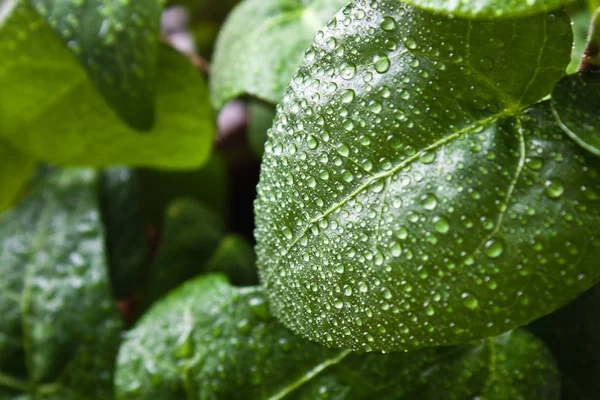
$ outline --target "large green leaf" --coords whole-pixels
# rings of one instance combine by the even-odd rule
[[[194,200],[184,198],[176,200],[167,208],[160,246],[152,262],[141,302],[141,309],[145,310],[156,300],[185,281],[199,274],[204,271],[207,263],[213,255],[225,233],[224,224],[220,217]]]
[[[275,315],[294,331],[319,342],[352,349],[393,350],[462,343],[499,334],[552,311],[592,285],[600,276],[595,260],[600,254],[599,162],[570,141],[555,124],[547,103],[522,113],[521,108],[548,94],[570,60],[571,29],[568,17],[562,12],[496,22],[449,19],[404,5],[394,0],[381,1],[359,0],[338,14],[315,39],[284,97],[267,142],[256,204],[258,265]]]
[[[0,214],[10,206],[14,201],[23,188],[23,187],[34,171],[34,161],[4,142],[0,141]]]
[[[196,167],[203,163],[209,155],[215,127],[206,89],[201,75],[186,58],[165,46],[159,48],[158,73],[161,77],[156,82],[156,118],[153,129],[143,135],[123,122],[106,103],[89,80],[85,71],[70,51],[29,5],[26,0],[16,1],[11,0],[0,5],[0,57],[3,61],[0,67],[0,135],[22,152],[36,159],[55,164],[69,164],[102,166],[114,164],[141,165],[168,167]]]
[[[465,17],[478,18],[488,18],[511,17],[531,15],[556,9],[566,4],[573,2],[573,0],[472,0],[404,0],[409,4],[431,11]]]
[[[279,103],[285,88],[292,76],[304,51],[308,47],[315,32],[349,0],[245,0],[234,9],[226,21],[218,37],[213,62],[211,81],[211,96],[213,105],[217,110],[234,98],[247,94],[274,104]]]
[[[556,87],[552,95],[552,110],[557,122],[564,132],[585,149],[600,157],[600,74],[590,72],[571,75],[564,78]]]
[[[18,392],[24,392],[24,399],[91,399],[105,400],[111,398],[113,366],[119,343],[120,321],[110,294],[104,250],[103,233],[98,209],[97,174],[90,170],[54,171],[40,181],[36,190],[18,206],[0,217],[0,379],[0,399],[15,399]]]
[[[100,182],[100,191],[102,218],[105,228],[109,271],[114,294],[119,299],[129,297],[134,291],[142,286],[149,258],[149,242],[146,231],[146,225],[143,207],[144,203],[137,171],[126,167],[112,167],[103,171]]]
[[[220,276],[201,277],[181,287],[155,306],[128,335],[120,351],[116,379],[117,399],[282,399],[412,399],[421,398],[434,400],[475,398],[498,399],[556,399],[558,395],[557,372],[550,354],[537,339],[525,332],[517,331],[467,347],[444,349],[428,349],[405,353],[394,353],[386,355],[353,353],[347,350],[331,350],[295,336],[269,315],[265,298],[261,288],[233,288]]]
[[[546,342],[556,358],[561,375],[562,400],[596,400],[600,391],[600,382],[598,378],[598,368],[600,360],[600,284],[595,286],[564,307],[534,323],[530,328]]]
[[[137,129],[148,129],[152,126],[154,114],[154,89],[158,49],[159,22],[164,0],[128,1],[100,0],[30,0],[38,12],[55,32],[59,35],[85,68],[91,80],[117,113]]]

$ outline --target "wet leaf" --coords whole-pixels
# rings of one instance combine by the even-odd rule
[[[135,128],[147,130],[151,128],[154,118],[154,88],[157,64],[159,24],[164,0],[135,1],[91,0],[31,0],[31,3],[52,29],[58,34],[84,67],[91,80],[113,109],[117,113]]]
[[[37,188],[25,200],[0,218],[0,273],[2,280],[0,287],[0,399],[13,399],[21,392],[24,399],[92,399],[104,400],[111,397],[113,367],[120,339],[120,321],[110,294],[104,250],[103,234],[98,207],[97,174],[90,170],[67,170],[51,172],[42,179]]]
[[[556,399],[558,394],[557,372],[550,354],[536,338],[523,331],[517,331],[467,347],[427,349],[406,353],[401,352],[384,355],[354,353],[347,350],[331,350],[295,336],[269,315],[265,297],[261,288],[234,288],[221,276],[206,276],[185,284],[156,305],[129,334],[120,351],[116,381],[117,399],[198,398],[243,399],[410,399],[421,398],[435,400],[477,398]]]
[[[219,34],[216,45],[211,76],[211,95],[213,106],[219,110],[230,100],[246,94],[274,104],[279,103],[285,88],[297,67],[304,51],[310,44],[315,32],[349,0],[310,0],[306,1],[268,0],[245,0],[231,12]]]
[[[8,144],[0,141],[0,214],[10,206],[12,205],[22,190],[27,181],[33,173],[35,164],[33,160],[16,150]]]
[[[565,77],[555,88],[552,95],[552,110],[558,124],[565,133],[581,146],[596,156],[600,156],[600,74],[591,72],[587,73],[579,73]]]
[[[536,14],[553,10],[559,8],[564,5],[572,2],[575,0],[529,0],[525,1],[521,0],[458,0],[454,1],[440,0],[406,0],[406,3],[431,11],[436,12],[464,17],[477,18],[489,18],[512,17]]]
[[[522,112],[523,108],[548,94],[570,60],[571,28],[567,16],[562,12],[496,22],[449,19],[391,1],[359,0],[338,14],[316,37],[284,97],[266,145],[256,205],[258,266],[275,315],[288,327],[307,338],[336,347],[372,350],[394,350],[464,343],[506,332],[554,310],[594,284],[600,276],[595,260],[600,254],[599,162],[570,141],[556,125],[547,102]]]
[[[149,261],[149,242],[147,236],[143,207],[144,203],[137,172],[131,168],[123,167],[112,167],[103,171],[101,177],[101,199],[102,217],[106,232],[107,254],[111,281],[114,294],[119,299],[128,297],[142,285],[147,265]]]
[[[156,117],[153,129],[143,135],[123,122],[106,103],[89,79],[85,71],[69,50],[29,5],[26,0],[16,1],[11,0],[0,5],[0,58],[4,60],[0,68],[0,136],[23,153],[35,159],[54,164],[101,166],[126,164],[132,166],[154,166],[170,168],[187,168],[200,166],[208,157],[214,135],[214,117],[208,99],[208,95],[201,75],[185,57],[165,46],[159,47],[158,72],[161,78],[156,81]]]
[[[145,310],[155,301],[183,282],[203,272],[205,267],[225,234],[224,224],[220,217],[210,210],[193,200],[189,199],[178,199],[169,205],[166,211],[164,226],[161,236],[160,245],[152,263],[140,306],[141,310]]]

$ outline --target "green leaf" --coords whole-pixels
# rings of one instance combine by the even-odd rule
[[[31,0],[32,4],[53,30],[59,35],[85,68],[91,80],[115,111],[130,124],[136,128],[147,130],[151,128],[154,118],[154,89],[158,50],[159,23],[164,0],[135,1],[93,0]]]
[[[238,235],[227,235],[220,243],[205,268],[205,273],[220,273],[228,277],[232,284],[239,286],[248,286],[259,284],[255,261],[255,257],[253,248],[245,239]]]
[[[327,345],[355,349],[394,350],[464,343],[508,331],[556,309],[592,285],[600,276],[595,260],[600,256],[599,162],[570,141],[556,125],[546,102],[523,113],[520,109],[548,94],[570,61],[571,29],[568,17],[562,12],[496,22],[449,19],[392,1],[359,0],[338,14],[317,37],[285,95],[266,145],[256,205],[258,267],[275,315],[294,332]]]
[[[117,399],[209,398],[230,399],[409,399],[422,398],[434,400],[475,398],[556,399],[558,392],[557,372],[550,354],[537,339],[524,331],[517,331],[467,347],[446,349],[428,349],[405,353],[400,352],[386,355],[353,353],[347,350],[331,350],[295,336],[269,315],[265,297],[261,288],[234,288],[221,276],[209,276],[197,279],[179,288],[158,304],[129,333],[119,355],[116,380]]]
[[[208,157],[215,131],[214,120],[202,76],[185,57],[165,46],[159,47],[158,72],[161,79],[156,80],[156,119],[152,130],[143,135],[122,122],[98,93],[79,63],[64,44],[24,0],[17,2],[12,0],[2,3],[0,10],[0,58],[4,61],[0,68],[0,136],[26,155],[48,163],[99,166],[126,164],[175,168],[199,167]]]
[[[585,9],[576,13],[572,16],[573,22],[574,44],[572,53],[571,62],[567,68],[567,73],[571,74],[576,72],[581,62],[582,56],[586,48],[589,28],[590,26],[591,14]]]
[[[21,153],[5,142],[0,141],[0,214],[15,202],[16,199],[21,192],[24,186],[33,173],[35,164],[33,160]]]
[[[111,297],[107,275],[102,228],[98,209],[97,174],[90,170],[64,170],[50,173],[40,181],[38,187],[21,203],[0,217],[0,273],[2,280],[0,287],[0,398],[11,399],[19,392],[25,392],[27,399],[107,399],[111,397],[113,367],[119,343],[120,321]]]
[[[230,14],[218,36],[215,51],[210,86],[213,106],[220,110],[228,101],[245,94],[276,104],[280,102],[284,90],[296,69],[304,50],[308,47],[315,32],[349,0],[244,0]]]
[[[181,197],[189,198],[199,202],[221,216],[225,216],[228,198],[228,185],[227,166],[223,159],[215,154],[212,154],[201,168],[193,170],[179,171],[148,169],[142,169],[138,171],[144,202],[144,207],[147,219],[160,228],[164,218],[165,210],[170,203]]]
[[[188,199],[180,199],[173,202],[166,211],[164,226],[161,236],[161,243],[152,263],[141,303],[141,311],[145,310],[156,300],[185,281],[201,273],[225,234],[224,224],[220,217],[194,200]]]
[[[146,225],[143,208],[144,201],[136,170],[125,167],[115,167],[104,170],[100,178],[102,217],[106,232],[106,238],[109,270],[113,291],[117,298],[124,298],[129,296],[142,285],[147,265],[149,261],[149,243],[146,232]]]
[[[453,1],[443,0],[406,0],[407,3],[423,9],[435,12],[463,17],[474,18],[494,18],[507,17],[528,16],[553,10],[574,1],[572,0],[529,0],[525,1],[521,0],[457,0]]]
[[[248,106],[249,119],[248,124],[248,137],[252,148],[257,155],[262,157],[264,150],[264,145],[267,139],[267,132],[271,126],[275,116],[275,107],[256,101],[251,101]]]
[[[558,124],[565,133],[581,146],[596,156],[600,156],[600,74],[589,72],[570,75],[562,79],[552,93],[552,111]]]
[[[600,382],[597,378],[598,366],[598,360],[600,360],[600,285],[597,285],[566,306],[534,323],[530,328],[533,332],[544,340],[555,355],[561,374],[562,399],[594,400],[600,392]]]

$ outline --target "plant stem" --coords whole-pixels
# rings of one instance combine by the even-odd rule
[[[587,46],[583,54],[578,71],[581,72],[589,72],[600,71],[600,6],[593,15]]]

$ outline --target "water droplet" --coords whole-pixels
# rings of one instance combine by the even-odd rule
[[[468,293],[464,293],[461,295],[462,301],[464,306],[471,310],[475,310],[479,307],[479,303],[477,299],[475,297]]]
[[[379,73],[384,73],[388,71],[390,67],[391,64],[389,59],[387,55],[383,54],[378,54],[380,55],[375,56],[374,61],[375,70]]]
[[[384,17],[381,23],[381,28],[385,31],[390,31],[394,30],[396,26],[396,22],[394,18],[387,16],[385,17]]]
[[[439,216],[435,216],[433,219],[434,227],[436,231],[442,234],[445,234],[449,232],[450,226],[448,220],[444,217]]]
[[[550,179],[545,181],[545,191],[549,198],[557,198],[561,196],[564,192],[564,186],[562,182],[560,180],[556,179]]]
[[[436,196],[432,194],[425,194],[421,199],[423,206],[426,210],[433,210],[437,207],[438,203],[438,200]]]
[[[499,239],[491,239],[486,243],[485,248],[485,254],[490,258],[496,258],[501,256],[503,252],[504,248],[503,242]]]

